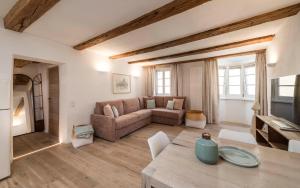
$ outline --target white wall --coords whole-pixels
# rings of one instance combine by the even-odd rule
[[[90,116],[92,112],[96,101],[100,101],[113,99],[126,98],[142,95],[142,90],[140,78],[132,78],[132,93],[123,95],[113,95],[111,85],[111,73],[99,72],[98,69],[104,66],[110,66],[113,73],[131,74],[134,69],[140,70],[140,68],[124,63],[112,63],[106,58],[97,54],[87,51],[78,51],[74,50],[70,47],[45,39],[40,38],[24,33],[19,33],[13,32],[0,28],[0,75],[11,80],[12,84],[13,62],[14,57],[22,58],[30,60],[34,60],[47,63],[59,64],[60,86],[60,142],[70,142],[72,125],[86,123],[90,123]],[[11,97],[6,100],[11,102]]]
[[[272,66],[269,66],[268,71],[270,79],[271,78],[289,75],[294,74],[300,74],[300,13],[290,19],[280,30],[276,35],[267,51],[267,61],[269,64],[276,63]]]
[[[285,24],[279,31],[276,35],[267,51],[267,63],[269,64],[268,69],[268,95],[269,109],[270,109],[271,87],[271,79],[283,76],[289,75],[300,74],[300,12],[297,15],[291,18]]]
[[[235,100],[225,99],[221,99],[219,105],[219,109],[220,121],[222,122],[237,123],[235,124],[249,125],[250,127],[252,120],[253,112],[251,109],[251,108],[253,105],[253,101],[243,100]]]

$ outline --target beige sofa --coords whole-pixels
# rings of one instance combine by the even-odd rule
[[[154,97],[144,97],[129,99],[111,101],[101,102],[97,102],[94,112],[91,117],[91,122],[95,130],[95,135],[102,138],[110,141],[114,141],[138,129],[151,123],[152,122],[170,125],[178,125],[182,124],[184,117],[185,111],[186,101],[184,101],[183,110],[170,110],[166,109],[167,101],[174,98],[178,98],[185,99],[185,97],[170,97],[156,96]],[[118,111],[120,116],[116,118],[105,116],[103,112],[103,107],[108,104],[112,105],[116,107]],[[154,99],[156,104],[156,109],[146,109],[146,101],[149,99]]]

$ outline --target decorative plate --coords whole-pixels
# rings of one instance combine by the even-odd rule
[[[225,160],[235,165],[248,168],[257,167],[260,163],[257,157],[251,153],[247,151],[235,147],[229,146],[221,146],[223,147],[219,147],[219,156]]]

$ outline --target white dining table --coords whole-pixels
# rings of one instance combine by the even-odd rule
[[[300,187],[300,154],[290,152],[257,145],[247,144],[234,141],[214,138],[219,146],[234,146],[245,150],[255,155],[260,161],[260,166],[253,168],[246,168],[237,166],[220,159],[216,165],[209,165],[199,161],[195,155],[194,150],[196,140],[201,137],[201,133],[197,133],[189,131],[182,131],[147,167],[142,170],[142,188],[199,188],[222,187],[239,188],[243,187],[248,188],[260,187],[275,188],[285,188],[289,187],[293,188]]]

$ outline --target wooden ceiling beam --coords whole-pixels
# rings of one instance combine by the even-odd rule
[[[6,29],[9,29],[18,32],[22,32],[29,26],[38,19],[50,9],[58,2],[61,0],[18,0],[17,2],[8,13],[4,18],[4,25]]]
[[[195,7],[205,3],[212,0],[175,0],[159,8],[141,16],[123,25],[117,27],[111,30],[106,32],[86,41],[74,46],[74,49],[81,50],[88,48],[101,43],[107,40],[114,38],[132,31],[146,26],[162,20],[167,18],[178,14]]]
[[[210,59],[217,59],[231,57],[242,56],[255,54],[259,52],[266,51],[266,49],[259,49],[261,50],[256,50],[243,52],[228,54],[216,56],[208,57],[206,58],[194,59],[182,61],[178,61],[166,63],[153,65],[146,65],[142,67],[147,67],[161,65],[178,64],[182,64],[196,62],[200,62]]]
[[[300,3],[294,5],[273,11],[246,19],[209,30],[198,33],[181,38],[163,43],[148,47],[128,52],[116,55],[109,57],[112,59],[116,59],[123,58],[140,54],[147,53],[168,48],[196,41],[205,39],[223,34],[243,29],[247,28],[261,24],[277,20],[296,15],[300,10]]]
[[[20,59],[14,59],[14,67],[17,68],[23,68],[23,67],[34,63],[35,64],[39,64],[39,62],[31,61]]]
[[[221,45],[205,48],[189,51],[181,53],[174,54],[163,56],[152,58],[144,59],[133,61],[129,61],[128,64],[134,64],[139,63],[156,61],[160,60],[164,60],[173,58],[177,58],[187,56],[200,54],[218,51],[224,50],[241,47],[244,46],[256,44],[266,42],[272,41],[275,35],[269,35],[267,36],[266,36],[250,39],[245,40],[231,43]]]

